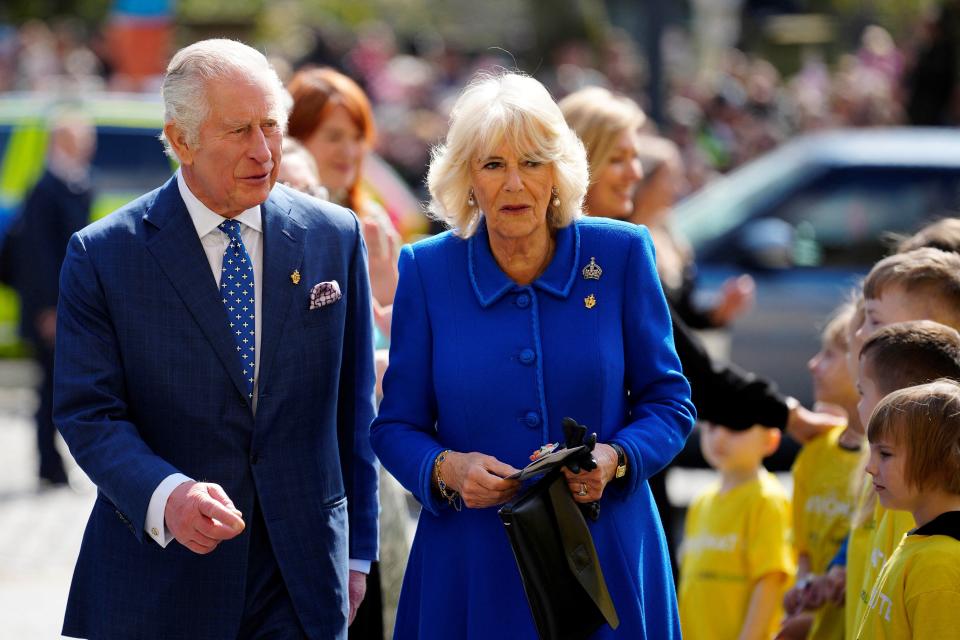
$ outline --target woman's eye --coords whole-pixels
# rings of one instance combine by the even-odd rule
[[[501,167],[501,163],[498,161],[490,161],[483,165],[483,169],[497,169]]]
[[[533,168],[541,166],[543,163],[539,161],[533,160],[527,160],[524,162],[525,166]]]

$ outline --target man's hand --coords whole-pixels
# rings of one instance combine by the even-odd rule
[[[349,617],[348,626],[352,624],[355,618],[357,612],[365,596],[367,575],[359,571],[350,570],[348,583],[349,603]]]
[[[241,512],[237,510],[230,499],[218,484],[188,481],[181,484],[175,488],[168,498],[164,512],[165,524],[177,541],[195,553],[206,554],[214,550],[221,541],[231,539],[238,535],[245,527]]]

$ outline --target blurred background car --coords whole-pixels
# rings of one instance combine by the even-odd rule
[[[813,400],[811,377],[804,364],[818,351],[820,329],[831,312],[879,259],[889,253],[893,234],[910,234],[934,219],[956,214],[960,197],[960,130],[932,128],[894,128],[845,130],[801,136],[712,183],[677,206],[672,220],[692,244],[697,257],[698,279],[707,292],[732,274],[749,273],[757,283],[755,308],[737,320],[725,335],[706,336],[717,354],[777,382],[781,390],[808,405]]]
[[[158,138],[161,128],[163,110],[158,96],[139,94],[105,93],[85,94],[81,100],[66,99],[55,94],[35,93],[8,93],[0,96],[0,243],[21,203],[43,171],[48,138],[48,118],[55,110],[66,107],[79,109],[91,118],[96,127],[96,150],[92,164],[91,178],[96,196],[90,218],[99,218],[161,184],[170,176],[174,166],[165,154]],[[16,295],[7,287],[0,287],[0,355],[19,354],[19,341],[17,333],[18,307]]]

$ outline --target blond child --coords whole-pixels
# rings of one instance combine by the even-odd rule
[[[889,510],[910,511],[918,526],[902,538],[874,584],[856,635],[859,640],[901,639],[940,640],[959,637],[957,613],[960,609],[960,385],[954,380],[942,380],[893,392],[880,402],[871,416],[868,432],[871,453],[867,469],[882,505]]]
[[[780,440],[779,431],[758,426],[739,432],[707,424],[701,429],[701,447],[706,459],[719,473],[719,479],[694,500],[687,514],[684,539],[681,548],[679,598],[681,626],[686,640],[727,640],[768,639],[775,632],[781,614],[780,599],[794,572],[793,554],[790,543],[790,503],[780,483],[761,466],[762,459],[776,450]]]
[[[815,577],[826,574],[829,564],[848,534],[855,496],[850,480],[861,467],[861,451],[864,432],[857,413],[858,393],[847,366],[848,328],[856,311],[855,303],[847,303],[838,309],[824,329],[821,350],[807,363],[814,381],[814,392],[818,407],[833,406],[837,412],[847,417],[847,425],[834,428],[804,445],[793,466],[793,513],[794,547],[797,554],[797,583],[784,597],[784,608],[788,616],[780,632],[782,638],[838,639],[843,637],[844,620],[842,608],[831,603],[817,608],[815,613],[803,612],[808,589]]]
[[[895,324],[879,329],[862,347],[859,360],[858,390],[860,394],[858,410],[862,422],[868,422],[874,409],[883,397],[897,390],[930,382],[942,377],[960,378],[960,334],[955,329],[930,321],[916,321]],[[872,485],[867,483],[862,491],[849,542],[846,572],[846,637],[851,638],[869,600],[870,591],[884,563],[890,556],[902,536],[915,525],[911,514],[905,511],[891,511],[878,501]]]

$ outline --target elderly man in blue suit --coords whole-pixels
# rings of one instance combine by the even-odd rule
[[[72,236],[62,270],[57,335],[54,419],[77,461],[99,488],[72,581],[63,634],[91,638],[233,639],[238,638],[342,638],[364,593],[364,570],[377,555],[377,467],[368,442],[374,380],[370,296],[364,248],[357,219],[348,211],[275,185],[286,117],[279,78],[262,54],[237,42],[209,39],[177,52],[164,78],[165,142],[182,166],[170,182]]]

